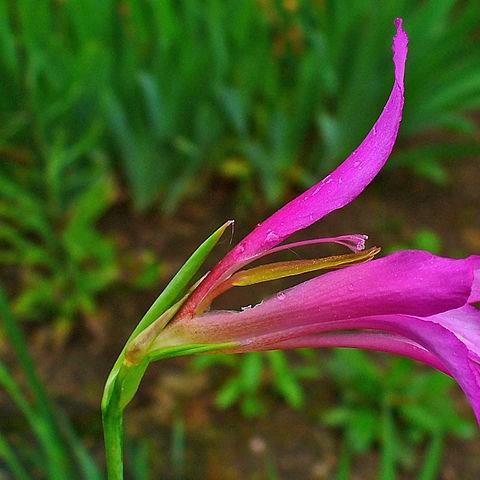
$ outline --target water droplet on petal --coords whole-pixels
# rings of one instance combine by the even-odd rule
[[[265,239],[266,243],[271,244],[278,242],[279,238],[279,236],[274,232],[270,230],[271,231],[268,231]]]
[[[322,181],[321,184],[327,184],[331,183],[332,179],[331,178],[331,174],[327,175]]]
[[[276,296],[278,300],[283,301],[286,297],[285,293],[281,292],[276,295]]]

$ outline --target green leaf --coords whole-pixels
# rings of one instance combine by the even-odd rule
[[[424,462],[418,476],[418,480],[436,480],[439,476],[443,452],[444,438],[442,431],[434,434],[429,445],[426,453]]]
[[[296,371],[292,369],[284,352],[280,351],[272,351],[267,353],[274,375],[274,386],[292,408],[298,409],[304,405],[304,394],[297,375],[295,375]]]
[[[6,439],[0,431],[0,459],[4,462],[7,467],[17,480],[28,480],[31,478],[18,458],[14,448],[12,448]]]
[[[382,447],[379,478],[382,480],[395,480],[396,476],[397,442],[396,437],[396,429],[392,413],[389,407],[385,406],[382,413]]]
[[[265,412],[265,407],[262,401],[258,397],[258,396],[253,394],[249,394],[242,400],[241,405],[241,409],[244,416],[248,418],[260,416]]]
[[[350,424],[349,431],[349,438],[350,444],[354,452],[363,452],[370,448],[378,433],[378,413],[367,409],[352,412],[352,413],[349,419]]]
[[[335,479],[338,480],[350,480],[351,475],[351,466],[352,454],[349,443],[345,438],[342,443],[342,447],[339,459],[338,466]]]
[[[237,377],[230,380],[223,385],[221,389],[218,393],[216,397],[215,402],[217,406],[223,409],[227,408],[232,405],[240,398],[242,391],[241,379]]]
[[[256,391],[261,381],[262,370],[262,354],[258,352],[254,352],[248,354],[244,356],[242,363],[242,367],[240,376],[242,383],[242,388],[247,392],[252,393]]]

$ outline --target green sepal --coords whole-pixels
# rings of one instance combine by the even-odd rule
[[[139,376],[140,369],[131,372],[132,378],[127,380],[127,374],[128,370],[123,372],[122,379],[118,378],[124,362],[125,353],[130,342],[157,319],[183,295],[189,286],[194,276],[198,271],[225,231],[234,221],[227,221],[202,243],[189,258],[169,283],[152,305],[140,321],[130,336],[115,363],[107,379],[102,400],[102,409],[104,412],[115,403],[117,408],[121,405],[126,406],[125,400],[130,396],[130,392],[135,393],[144,372]],[[129,393],[122,393],[124,388],[123,383],[129,381],[133,386],[136,382],[136,388],[130,387],[125,390]],[[120,385],[118,380],[121,380]]]
[[[210,253],[218,242],[225,231],[234,221],[230,220],[225,223],[201,244],[179,270],[142,318],[130,337],[129,341],[155,321],[164,311],[175,303],[185,292],[194,276],[203,264]]]
[[[118,403],[121,410],[123,410],[133,398],[137,391],[140,383],[148,366],[149,362],[148,358],[144,358],[139,364],[133,365],[127,365],[124,363],[120,369],[118,375],[118,382],[121,387],[119,393]]]
[[[224,342],[226,343],[208,344],[189,344],[160,348],[149,353],[149,362],[170,358],[189,355],[212,352],[229,353],[224,351],[235,348],[238,344],[234,342]]]
[[[182,356],[218,351],[222,351],[234,347],[236,343],[231,343],[211,344],[194,344],[163,348],[152,352],[138,364],[132,365],[122,364],[117,377],[117,382],[120,386],[118,402],[119,407],[122,411],[133,398],[137,391],[142,378],[149,364],[154,361],[164,359]]]

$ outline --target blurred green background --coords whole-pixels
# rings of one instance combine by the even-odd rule
[[[356,205],[314,229],[323,234],[365,232],[386,249],[422,248],[454,256],[480,251],[479,189],[480,7],[478,0],[331,0],[0,0],[0,279],[4,293],[0,298],[0,478],[103,479],[99,401],[108,369],[133,326],[182,262],[207,233],[228,218],[237,218],[235,240],[269,212],[333,168],[360,142],[382,109],[392,84],[391,42],[394,17],[402,16],[411,41],[406,76],[406,107],[399,140],[385,172]],[[153,369],[129,415],[128,478],[207,479],[410,479],[477,479],[480,474],[480,445],[469,409],[450,379],[405,360],[347,350],[334,352],[269,353],[170,361]],[[238,304],[252,303],[239,293]]]

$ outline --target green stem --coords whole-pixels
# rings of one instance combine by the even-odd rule
[[[103,421],[105,448],[107,475],[108,480],[123,480],[123,412],[116,408],[109,408],[103,412]]]
[[[218,229],[199,246],[170,282],[141,320],[130,336],[115,363],[107,379],[102,400],[102,407],[108,480],[123,480],[123,456],[122,452],[123,430],[123,411],[135,394],[140,382],[151,359],[146,355],[133,364],[125,360],[127,350],[130,344],[144,331],[162,316],[184,293],[196,273],[218,241],[227,227],[233,223],[229,221]],[[176,350],[171,356],[175,356],[190,353],[191,346],[187,346],[187,353]],[[153,332],[158,335],[154,327]],[[166,325],[162,323],[162,328]],[[164,355],[159,355],[160,359]]]
[[[113,377],[109,377],[102,402],[103,426],[104,430],[105,450],[107,469],[107,480],[123,480],[123,413],[126,406],[133,397],[136,391],[148,365],[148,359],[144,359],[140,364],[129,366],[123,363],[120,366],[118,360],[112,372]],[[119,360],[123,359],[121,354]]]

